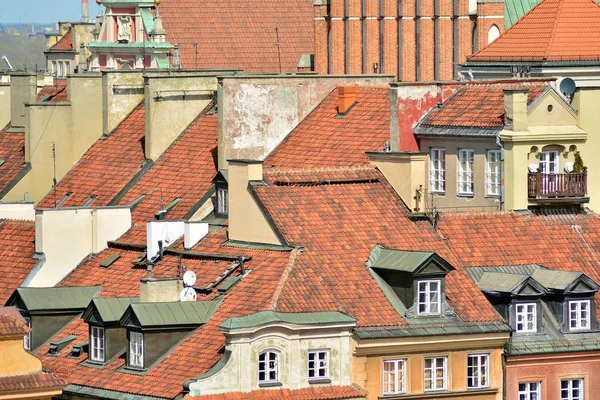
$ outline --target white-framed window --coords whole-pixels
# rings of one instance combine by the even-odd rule
[[[64,77],[64,66],[63,62],[60,62],[59,60],[58,64],[59,70],[59,72],[58,76],[60,77]]]
[[[566,379],[561,381],[561,395],[560,400],[583,400],[584,396],[583,379]]]
[[[473,172],[474,150],[470,149],[460,149],[458,153],[458,175],[457,179],[458,185],[458,194],[467,195],[473,195],[474,191]]]
[[[133,367],[140,368],[144,368],[144,347],[143,334],[139,332],[131,332],[129,337],[130,341],[129,352],[129,365]]]
[[[424,381],[424,386],[426,391],[443,390],[447,388],[447,357],[429,357],[425,358]]]
[[[218,189],[217,187],[217,214],[223,215],[227,215],[228,213],[228,189],[223,187],[219,187]]]
[[[489,386],[489,354],[474,354],[472,355],[468,355],[467,370],[467,387],[471,389],[476,388],[484,388]]]
[[[29,331],[24,337],[23,345],[26,350],[31,350],[31,331]],[[24,317],[25,321],[26,321],[27,327],[31,329],[31,319],[28,317]]]
[[[279,380],[279,354],[274,351],[267,351],[259,354],[259,383],[278,382]]]
[[[574,331],[577,330],[590,330],[590,300],[570,300],[569,303],[569,329]]]
[[[105,341],[104,328],[102,327],[92,326],[91,329],[90,352],[90,356],[91,360],[96,361],[105,362]]]
[[[430,152],[430,188],[431,192],[443,193],[445,190],[445,149],[441,148],[432,148]]]
[[[70,61],[65,61],[65,76],[69,74],[70,74]]]
[[[553,150],[551,151],[542,151],[540,154],[540,161],[539,165],[540,165],[539,171],[544,174],[555,174],[559,173],[559,151]]]
[[[329,377],[329,350],[315,350],[308,352],[308,376],[309,380],[320,379],[325,379]]]
[[[388,395],[404,393],[406,390],[406,360],[383,360],[383,394]]]
[[[541,400],[541,382],[525,382],[518,384],[519,396],[519,400]]]
[[[418,289],[417,294],[417,315],[437,315],[441,313],[441,280],[424,280],[417,282]]]
[[[537,303],[519,303],[515,305],[516,313],[516,332],[537,332]]]
[[[56,61],[52,61],[51,64],[52,68],[51,72],[54,76],[55,75],[58,73],[57,67],[57,63]]]
[[[486,181],[486,191],[487,195],[491,196],[495,196],[500,195],[501,184],[500,180],[501,174],[501,152],[498,150],[487,150]]]

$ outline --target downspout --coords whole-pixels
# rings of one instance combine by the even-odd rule
[[[500,138],[499,133],[496,136],[496,143],[500,148],[500,210],[504,210],[505,195],[504,174],[504,148]]]
[[[502,396],[503,400],[507,400],[507,385],[506,380],[507,382],[506,375],[506,354],[504,351],[501,358],[502,360],[502,377],[503,377],[502,381],[502,385],[503,391]]]

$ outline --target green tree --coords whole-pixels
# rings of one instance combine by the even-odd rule
[[[579,173],[583,172],[584,168],[584,164],[582,159],[580,155],[580,152],[576,152],[574,156],[574,160],[575,158],[573,169],[575,173]]]

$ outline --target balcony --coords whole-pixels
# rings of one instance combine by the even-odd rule
[[[580,173],[567,173],[549,174],[537,172],[538,173],[529,173],[528,178],[528,195],[530,202],[547,203],[586,203],[590,199],[586,197],[587,191],[587,169]]]

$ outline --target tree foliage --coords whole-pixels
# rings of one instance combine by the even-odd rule
[[[46,69],[46,64],[45,57],[43,53],[46,49],[45,39],[37,37],[30,39],[24,36],[15,36],[7,34],[0,34],[0,59],[3,55],[7,57],[15,70],[25,70],[32,71]],[[9,69],[4,61],[0,61],[0,71]]]

